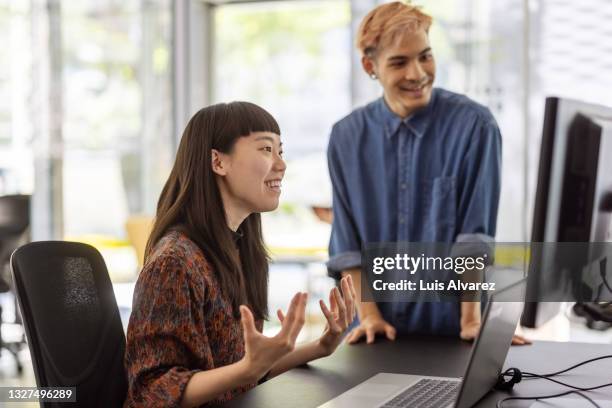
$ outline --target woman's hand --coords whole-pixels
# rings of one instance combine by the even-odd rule
[[[327,356],[333,353],[340,343],[344,333],[355,317],[356,310],[355,305],[356,293],[352,279],[349,275],[340,280],[340,285],[342,289],[342,295],[336,286],[330,291],[329,300],[331,310],[327,306],[323,300],[319,301],[320,307],[327,320],[325,329],[321,337],[318,341],[318,347],[320,347],[323,356]]]
[[[462,322],[460,335],[461,339],[468,341],[472,341],[478,336],[480,329],[481,324],[480,321],[474,321],[470,322]],[[518,334],[514,334],[512,340],[512,345],[525,345],[532,344],[530,340]]]
[[[307,298],[307,294],[298,292],[293,298],[291,302],[286,316],[281,321],[282,326],[280,331],[275,337],[266,337],[256,329],[253,315],[249,308],[243,305],[240,306],[241,322],[243,327],[245,344],[245,354],[241,362],[243,363],[248,377],[248,382],[256,382],[265,375],[280,358],[293,351],[296,339],[304,324],[305,318],[305,310]]]

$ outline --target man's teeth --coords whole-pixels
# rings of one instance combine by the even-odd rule
[[[265,183],[267,186],[272,188],[277,187],[281,187],[281,181],[279,180],[274,180],[272,181],[266,181]]]

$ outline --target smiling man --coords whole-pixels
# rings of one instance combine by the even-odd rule
[[[495,233],[500,187],[501,137],[495,120],[487,108],[462,95],[433,87],[436,69],[434,56],[428,34],[432,19],[418,8],[405,3],[396,2],[379,5],[363,19],[357,35],[357,46],[361,52],[363,69],[374,80],[380,82],[384,96],[357,110],[333,125],[328,148],[328,160],[333,189],[333,222],[328,268],[332,276],[352,274],[356,287],[360,285],[361,249],[363,244],[377,242],[491,242]],[[348,338],[351,343],[365,336],[369,344],[377,333],[394,340],[396,332],[454,335],[473,340],[480,326],[480,309],[477,303],[456,302],[422,303],[360,303],[358,320]]]

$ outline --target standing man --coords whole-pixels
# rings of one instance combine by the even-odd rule
[[[357,36],[357,45],[362,55],[362,65],[365,72],[383,87],[383,96],[364,107],[355,110],[333,126],[328,147],[328,160],[333,189],[333,221],[328,268],[332,276],[352,275],[360,297],[361,246],[373,242],[490,242],[494,238],[500,190],[501,136],[495,119],[487,108],[462,95],[434,87],[435,62],[428,35],[432,19],[417,7],[399,1],[378,6],[367,14],[361,24]],[[373,342],[376,334],[382,334],[393,341],[397,332],[459,335],[468,341],[477,335],[481,320],[479,302],[455,302],[422,303],[360,303],[358,309],[359,325],[347,336],[350,344],[365,336],[368,343]],[[515,343],[524,341],[517,337]]]

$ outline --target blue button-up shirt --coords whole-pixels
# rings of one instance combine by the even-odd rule
[[[328,268],[332,276],[338,276],[340,271],[361,266],[361,249],[363,244],[381,242],[427,242],[486,241],[494,236],[500,190],[501,136],[495,120],[488,109],[464,96],[435,87],[428,106],[403,119],[393,113],[382,98],[354,111],[333,126],[328,148],[328,162],[333,188],[333,223],[330,243]],[[459,335],[460,302],[436,302],[432,303],[378,303],[383,317],[401,332],[414,332]]]

